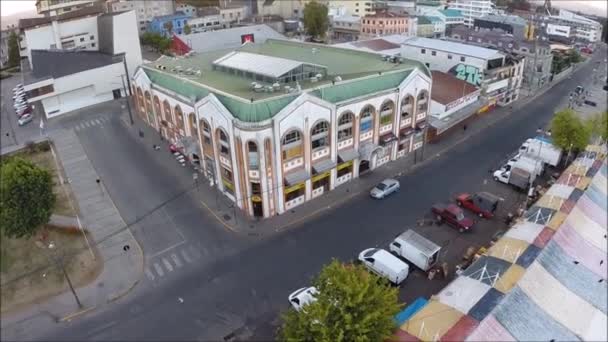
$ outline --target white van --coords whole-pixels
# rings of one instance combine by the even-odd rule
[[[358,259],[360,261],[369,269],[380,276],[387,278],[393,284],[398,285],[406,279],[409,273],[409,265],[383,249],[375,248],[370,248],[363,251],[359,254]]]
[[[389,250],[394,254],[402,257],[425,272],[437,264],[441,247],[412,230],[408,230],[396,237],[394,241],[389,246]]]

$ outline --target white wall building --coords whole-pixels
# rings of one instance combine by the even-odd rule
[[[114,0],[109,5],[112,12],[126,11],[133,10],[136,14],[137,26],[140,34],[144,33],[147,29],[147,25],[154,17],[167,15],[171,15],[175,13],[175,0]]]
[[[570,27],[570,36],[585,41],[593,43],[598,42],[601,38],[602,30],[602,26],[600,23],[569,11],[560,9],[558,15],[554,15],[544,18],[542,25],[547,25],[551,24]],[[556,30],[554,26],[552,30]]]
[[[190,26],[192,33],[198,33],[203,32],[212,31],[224,28],[224,22],[220,15],[216,14],[217,15],[211,15],[200,17],[196,17],[188,19],[188,26]]]
[[[68,13],[74,11],[103,2],[103,0],[37,0],[36,3],[37,13],[45,16],[46,17],[50,17]]]
[[[464,18],[464,24],[467,26],[472,27],[475,18],[480,18],[486,15],[494,12],[494,5],[491,0],[456,0],[448,3],[448,8],[457,10],[461,11]]]
[[[239,48],[175,59],[163,58],[138,69],[133,82],[138,114],[168,140],[184,146],[184,152],[189,158],[200,161],[204,175],[223,193],[249,216],[268,217],[283,213],[390,161],[404,156],[422,147],[431,91],[431,79],[427,69],[418,62],[403,60],[399,63],[384,61],[379,55],[321,45],[279,40],[268,40],[263,44],[246,44]],[[188,68],[202,72],[185,77],[179,70]]]

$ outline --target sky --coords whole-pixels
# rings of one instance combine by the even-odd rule
[[[557,7],[562,7],[569,10],[579,10],[586,13],[600,15],[605,17],[608,16],[608,1],[604,0],[552,0],[552,4]],[[35,9],[35,0],[0,0],[1,9],[0,13],[4,16],[11,15],[16,13]]]

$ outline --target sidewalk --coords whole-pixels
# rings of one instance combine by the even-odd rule
[[[216,191],[207,181],[200,177],[198,190],[193,188],[193,192],[200,200],[203,206],[227,229],[235,233],[262,238],[293,228],[307,220],[326,211],[341,205],[363,192],[367,192],[374,185],[384,179],[403,175],[430,161],[488,127],[495,124],[510,115],[512,111],[521,108],[546,92],[567,77],[563,77],[550,83],[545,87],[528,96],[524,96],[511,107],[499,107],[488,113],[479,114],[476,119],[469,121],[466,135],[458,131],[448,134],[435,143],[426,145],[417,151],[417,163],[414,163],[414,151],[402,158],[384,165],[370,173],[340,186],[316,199],[307,202],[283,214],[265,219],[256,220],[244,215],[238,208],[235,209],[231,201],[222,194],[218,195]],[[139,140],[150,146],[156,144],[161,146],[161,151],[168,151],[168,142],[160,140],[158,132],[143,122],[138,116],[134,115],[135,126],[130,129],[131,134],[138,135],[140,130],[145,134]],[[122,119],[126,126],[130,127],[127,111],[123,110]],[[584,63],[577,66],[574,72],[586,64]]]
[[[103,258],[103,270],[95,281],[86,286],[75,289],[83,307],[78,307],[72,294],[68,291],[36,306],[13,315],[2,317],[2,340],[15,340],[30,339],[32,334],[44,331],[60,322],[64,322],[118,299],[132,289],[138,282],[143,272],[143,253],[139,245],[125,224],[114,204],[101,183],[96,184],[97,174],[73,131],[55,131],[50,138],[54,143],[58,158],[61,162],[67,180],[70,184],[79,209],[82,224],[92,238],[90,243],[96,245],[99,257]],[[64,217],[56,216],[52,218],[60,223],[74,223]]]

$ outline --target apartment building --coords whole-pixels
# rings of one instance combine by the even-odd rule
[[[494,12],[494,5],[491,0],[456,0],[448,3],[448,9],[452,9],[459,10],[462,14],[464,18],[464,25],[471,27],[473,26],[475,18],[480,18]]]
[[[112,12],[127,11],[131,10],[135,11],[136,15],[137,24],[140,35],[146,32],[148,25],[154,17],[169,15],[175,14],[175,1],[171,0],[115,0],[108,3],[108,6]]]
[[[600,41],[602,33],[602,25],[598,22],[566,10],[560,9],[557,15],[545,16],[541,18],[541,26],[548,34],[552,33],[555,34],[555,32],[562,28],[562,32],[580,42],[595,43]],[[566,26],[570,29],[565,29]],[[553,32],[548,31],[553,30]]]
[[[85,7],[90,6],[97,4],[103,4],[105,0],[37,0],[36,5],[37,13],[47,17],[55,16],[64,14],[81,9]]]
[[[412,18],[406,15],[398,14],[384,10],[382,11],[378,11],[374,14],[367,15],[361,18],[361,28],[360,35],[362,39],[366,39],[380,36],[397,34],[408,35],[412,32],[412,27],[413,22]]]

